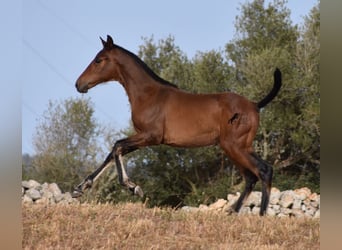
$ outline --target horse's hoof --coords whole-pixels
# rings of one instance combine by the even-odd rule
[[[135,186],[134,190],[134,194],[140,196],[142,198],[144,195],[143,191],[140,186]]]
[[[77,190],[75,189],[72,194],[72,198],[78,198],[82,196],[83,195],[83,191],[79,190]]]

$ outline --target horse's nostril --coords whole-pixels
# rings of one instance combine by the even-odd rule
[[[82,85],[77,82],[76,82],[75,86],[78,92],[83,93],[87,93],[88,89],[87,84],[84,84]]]
[[[79,84],[77,83],[76,82],[75,86],[78,92],[79,91],[80,92]]]

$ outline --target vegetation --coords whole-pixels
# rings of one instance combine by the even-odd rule
[[[36,130],[37,131],[33,141],[36,154],[32,159],[26,155],[24,159],[28,164],[23,170],[23,178],[27,179],[31,178],[41,182],[56,182],[60,186],[62,190],[69,191],[76,183],[80,182],[85,175],[94,168],[103,157],[103,150],[99,145],[100,140],[104,141],[106,134],[103,127],[98,124],[93,117],[94,109],[89,99],[68,99],[60,102],[54,102],[50,101],[48,108],[44,114]]]
[[[320,227],[319,220],[304,218],[290,218],[247,216],[229,216],[220,212],[186,212],[181,210],[163,209],[158,208],[148,209],[138,203],[124,203],[113,206],[108,204],[58,205],[53,206],[33,205],[24,205],[22,209],[23,228],[22,249],[29,249],[320,249]]]
[[[183,89],[195,93],[209,93],[227,91],[232,91],[256,101],[260,100],[272,87],[272,74],[276,66],[283,72],[283,86],[277,98],[261,112],[261,121],[255,144],[256,151],[264,159],[273,165],[275,170],[274,185],[280,189],[291,189],[307,186],[314,192],[320,192],[320,96],[319,87],[320,23],[319,4],[306,16],[302,26],[293,25],[290,18],[290,11],[286,6],[286,1],[275,0],[266,6],[264,0],[257,0],[241,5],[241,13],[236,19],[236,36],[226,44],[225,50],[198,52],[191,60],[175,43],[175,38],[171,36],[154,42],[153,37],[144,39],[138,54],[157,74]],[[209,203],[219,198],[224,198],[228,192],[240,190],[242,180],[227,157],[216,146],[193,149],[173,148],[166,146],[156,146],[142,149],[128,155],[126,159],[129,174],[133,180],[143,187],[153,206],[167,205],[178,206],[182,204],[195,205],[202,203]],[[93,117],[93,108],[90,100],[67,100],[61,104],[51,103],[36,134],[34,141],[36,152],[31,163],[23,166],[23,178],[34,178],[40,181],[57,182],[64,190],[69,190],[103,161],[103,149],[99,147],[98,138],[107,138]],[[116,172],[109,172],[100,179],[86,199],[114,202],[136,200],[123,190],[113,178]],[[133,133],[132,128],[121,133],[121,137]]]

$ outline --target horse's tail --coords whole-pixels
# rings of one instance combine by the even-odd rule
[[[268,94],[267,96],[262,99],[262,100],[257,103],[257,107],[260,109],[264,107],[275,98],[278,93],[280,89],[282,84],[282,79],[281,72],[277,67],[276,70],[274,72],[274,85],[272,89]]]

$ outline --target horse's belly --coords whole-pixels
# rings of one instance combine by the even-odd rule
[[[211,129],[202,130],[198,128],[194,127],[186,129],[177,128],[171,131],[164,134],[163,143],[168,145],[182,147],[197,147],[206,146],[210,145],[217,144],[219,140],[219,132],[218,130],[213,128]]]

